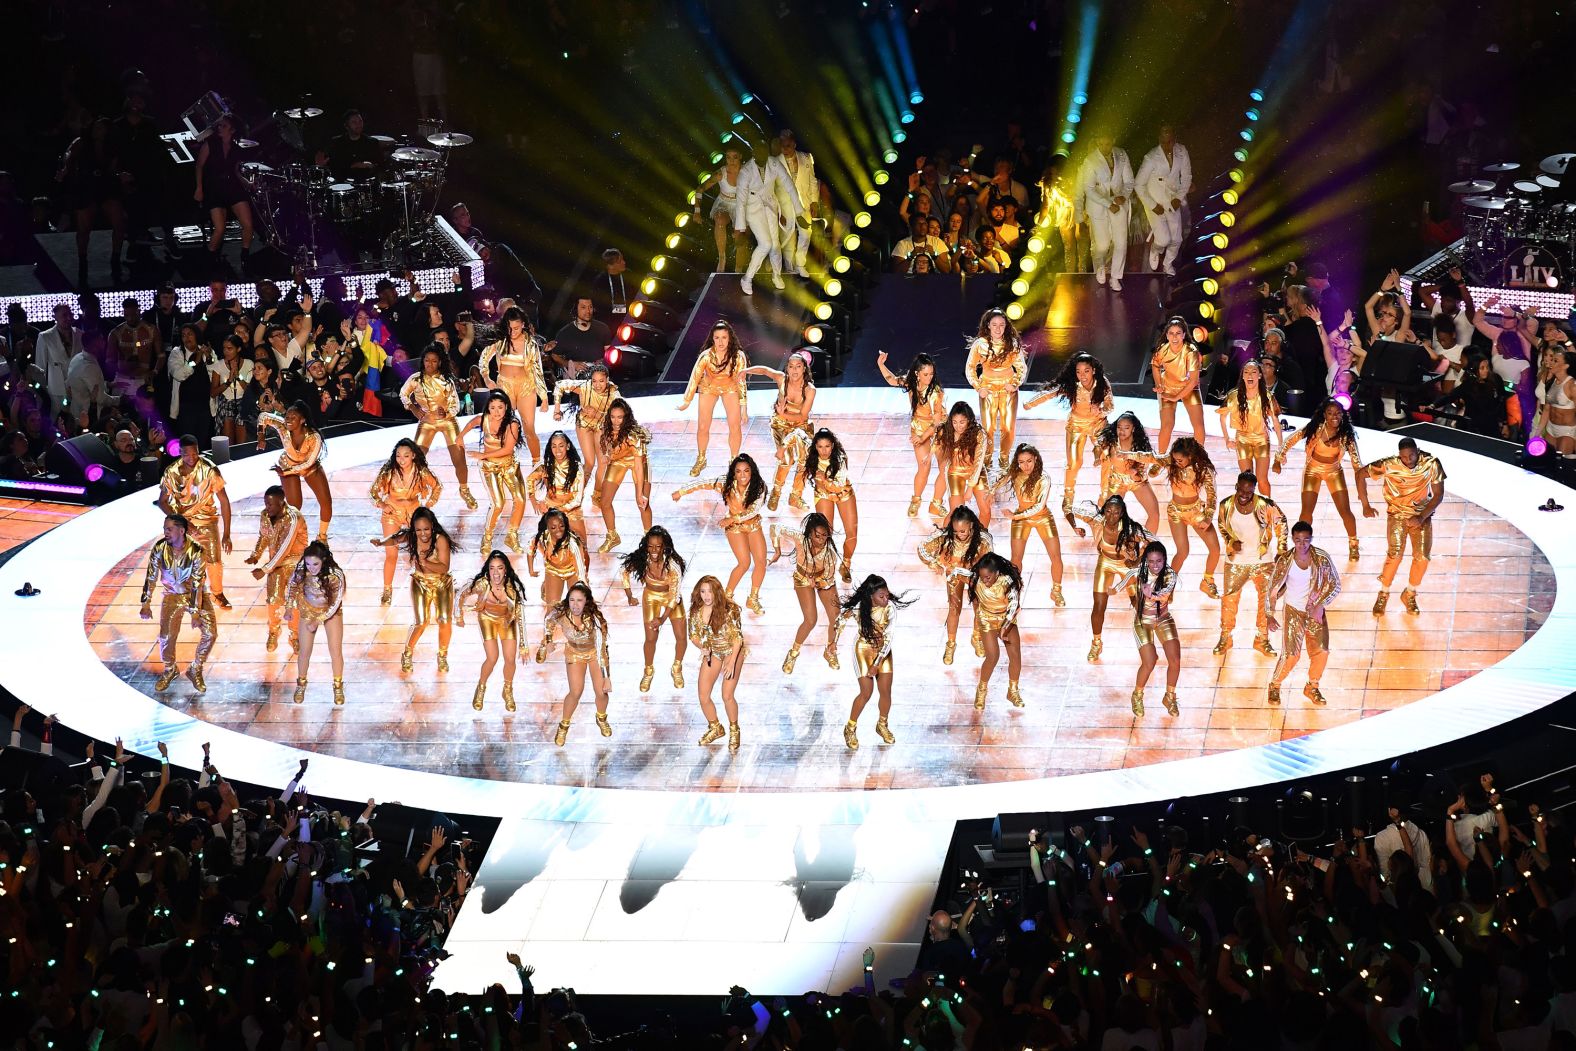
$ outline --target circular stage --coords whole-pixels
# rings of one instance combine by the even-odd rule
[[[336,504],[332,543],[346,571],[346,706],[331,705],[327,654],[319,651],[306,703],[291,703],[296,668],[286,645],[266,654],[262,589],[242,563],[253,541],[272,454],[227,465],[235,552],[225,560],[228,598],[202,696],[183,679],[155,697],[157,625],[138,619],[143,565],[162,518],[146,491],[59,526],[0,569],[7,592],[32,579],[45,594],[13,603],[12,629],[4,637],[8,687],[29,703],[102,740],[120,736],[142,752],[167,739],[177,761],[191,761],[209,738],[227,776],[280,781],[303,754],[313,755],[317,794],[403,799],[466,812],[559,814],[680,792],[716,819],[733,807],[790,806],[814,793],[827,805],[862,810],[875,804],[851,789],[911,789],[890,799],[970,817],[1023,807],[1051,784],[1109,803],[1203,792],[1340,767],[1461,736],[1532,709],[1572,689],[1570,590],[1558,587],[1572,572],[1566,517],[1534,511],[1551,486],[1544,479],[1472,454],[1434,447],[1449,473],[1419,615],[1369,613],[1384,552],[1383,520],[1359,520],[1363,557],[1348,563],[1340,524],[1328,499],[1320,503],[1315,540],[1336,558],[1344,588],[1330,611],[1332,661],[1322,681],[1329,707],[1314,708],[1301,696],[1302,668],[1292,673],[1282,708],[1267,707],[1264,688],[1274,661],[1250,649],[1253,596],[1245,597],[1234,650],[1215,658],[1219,605],[1198,591],[1205,550],[1195,537],[1174,609],[1184,649],[1178,719],[1160,709],[1163,668],[1151,680],[1149,714],[1135,722],[1126,703],[1137,661],[1126,604],[1111,603],[1102,661],[1087,664],[1093,543],[1062,529],[1066,607],[1052,606],[1044,551],[1031,545],[1025,557],[1023,710],[1005,702],[1005,667],[998,669],[986,711],[971,705],[979,661],[968,648],[966,611],[955,664],[942,666],[944,596],[913,552],[932,525],[905,515],[913,474],[901,391],[829,388],[818,393],[816,419],[839,433],[851,458],[861,513],[855,580],[876,572],[921,600],[902,614],[892,725],[898,744],[882,746],[867,712],[858,753],[847,752],[840,733],[855,687],[846,638],[841,672],[823,664],[824,621],[809,638],[793,677],[779,671],[799,618],[786,560],[772,567],[762,590],[765,616],[744,615],[749,656],[739,689],[743,749],[701,748],[693,652],[682,691],[670,686],[671,634],[658,643],[654,689],[640,696],[640,610],[625,603],[613,555],[592,555],[592,585],[611,622],[614,738],[601,739],[584,703],[566,748],[551,745],[564,678],[556,652],[547,665],[523,664],[516,676],[517,713],[503,711],[496,672],[484,712],[469,705],[482,649],[476,627],[456,628],[447,675],[436,672],[434,631],[421,641],[414,673],[401,676],[398,661],[410,615],[402,563],[391,607],[380,606],[382,553],[367,544],[379,529],[366,489],[401,429],[334,438],[327,457]],[[732,567],[711,494],[670,501],[694,456],[694,415],[679,416],[676,397],[637,399],[636,413],[652,430],[653,511],[691,563],[686,582]],[[473,574],[487,508],[465,511],[441,448],[431,459],[446,488],[437,513],[457,539],[456,579]],[[1064,451],[1060,416],[1025,413],[1018,436],[1039,446],[1058,475]],[[754,391],[745,449],[769,466],[769,391]],[[1275,479],[1276,495],[1294,518],[1301,453]],[[641,533],[627,486],[616,506],[625,550]],[[1393,437],[1361,432],[1365,460],[1394,451]],[[727,460],[721,412],[712,434],[712,474]],[[1155,402],[1121,404],[1154,431]],[[1096,471],[1084,468],[1078,497],[1095,496]],[[602,541],[601,515],[587,511],[592,547]],[[1209,445],[1218,466],[1233,462],[1217,437]],[[188,628],[179,650],[184,667],[196,637]],[[776,521],[798,521],[785,498]]]

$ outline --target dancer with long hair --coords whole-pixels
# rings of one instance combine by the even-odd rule
[[[1354,479],[1362,468],[1355,432],[1346,409],[1334,399],[1326,399],[1313,414],[1306,425],[1282,444],[1273,461],[1273,469],[1277,474],[1282,470],[1288,453],[1300,442],[1305,443],[1305,463],[1301,489],[1300,521],[1311,523],[1320,488],[1326,487],[1347,532],[1349,561],[1359,559],[1359,543],[1342,460],[1349,460]]]
[[[1093,602],[1091,613],[1091,645],[1086,659],[1090,662],[1098,662],[1103,648],[1102,632],[1109,596],[1123,590],[1121,583],[1128,573],[1139,565],[1144,545],[1155,538],[1129,516],[1124,499],[1118,496],[1108,496],[1097,509],[1088,504],[1076,506],[1071,510],[1075,530],[1080,537],[1086,535],[1085,530],[1076,523],[1081,520],[1097,530],[1097,560],[1092,580]]]
[[[541,590],[541,598],[544,606],[551,606],[559,600],[567,588],[575,583],[588,583],[589,560],[586,550],[574,533],[564,512],[552,507],[540,517],[536,534],[527,549],[528,576],[537,577],[536,558],[542,557],[544,578]]]
[[[1136,452],[1126,454],[1129,458],[1160,467],[1167,478],[1172,493],[1167,505],[1167,515],[1176,550],[1172,560],[1172,568],[1179,571],[1190,550],[1188,530],[1191,526],[1203,540],[1207,549],[1206,567],[1199,589],[1212,599],[1220,596],[1213,576],[1220,557],[1220,542],[1213,523],[1218,506],[1216,496],[1216,470],[1204,447],[1194,439],[1183,437],[1176,440],[1165,457]]]
[[[1065,606],[1062,590],[1063,564],[1058,531],[1054,517],[1047,505],[1052,486],[1046,476],[1043,459],[1037,448],[1026,443],[1020,443],[1014,452],[1012,466],[998,484],[997,491],[1002,498],[1017,505],[1008,515],[1010,524],[1011,563],[1021,571],[1028,541],[1033,534],[1040,537],[1050,562],[1052,581],[1050,596],[1056,606]]]
[[[484,649],[484,659],[481,665],[472,703],[475,710],[483,710],[487,683],[494,668],[502,659],[504,684],[502,694],[506,711],[514,712],[516,708],[513,691],[517,652],[523,655],[526,649],[526,632],[524,624],[526,590],[506,554],[495,549],[488,554],[480,570],[460,594],[455,605],[455,622],[464,628],[466,604],[473,606]]]
[[[1270,497],[1271,445],[1278,448],[1282,443],[1279,406],[1264,382],[1262,365],[1256,357],[1242,364],[1237,384],[1218,411],[1227,447],[1235,452],[1240,471],[1256,473],[1262,496]]]
[[[649,503],[650,477],[648,454],[650,434],[636,422],[633,411],[627,402],[620,398],[612,402],[604,419],[599,440],[603,472],[598,486],[597,505],[603,517],[607,535],[614,540],[607,550],[612,550],[619,542],[613,500],[625,477],[632,476],[636,504],[645,530],[651,529],[653,518]]]
[[[609,368],[601,361],[586,366],[580,379],[562,379],[555,383],[553,394],[553,419],[560,422],[564,417],[563,396],[573,394],[578,401],[568,409],[574,417],[574,427],[588,482],[594,486],[602,474],[601,437],[609,409],[621,396],[618,386],[611,381]]]
[[[318,630],[322,630],[329,648],[333,678],[333,701],[337,707],[345,703],[342,606],[347,587],[345,574],[335,561],[328,545],[321,541],[315,541],[307,546],[292,574],[286,589],[285,609],[295,614],[298,626],[297,677],[293,701],[298,704],[304,701],[308,683],[308,671]]]
[[[816,428],[810,422],[816,391],[811,372],[811,359],[808,351],[796,350],[787,355],[781,371],[761,364],[744,369],[745,375],[765,375],[777,384],[778,395],[773,407],[770,429],[776,452],[777,467],[768,499],[768,510],[776,512],[782,490],[792,471],[805,461]]]
[[[1062,509],[1068,523],[1077,528],[1071,511],[1074,501],[1078,473],[1091,442],[1104,432],[1114,406],[1111,389],[1101,360],[1089,353],[1077,353],[1066,362],[1058,375],[1023,407],[1031,409],[1052,398],[1060,398],[1068,404],[1069,412],[1065,427],[1066,462]]]
[[[597,727],[604,738],[613,736],[608,718],[608,706],[611,688],[607,620],[597,605],[588,584],[577,582],[570,587],[564,598],[549,607],[544,618],[544,636],[536,652],[536,664],[545,663],[558,635],[562,634],[565,672],[568,690],[561,704],[561,717],[554,735],[554,746],[562,747],[565,743],[588,676],[592,683]]]
[[[910,405],[909,441],[914,453],[916,464],[913,491],[907,514],[911,518],[916,517],[936,458],[936,439],[947,418],[945,390],[937,380],[935,363],[929,354],[917,354],[902,377],[895,376],[886,366],[888,355],[884,350],[877,354],[878,367],[888,385],[903,388],[907,393]],[[944,484],[945,468],[938,474],[936,498],[938,503]]]
[[[1174,717],[1180,714],[1176,691],[1181,668],[1181,650],[1176,627],[1170,608],[1177,582],[1177,571],[1166,564],[1166,548],[1160,541],[1152,541],[1145,545],[1139,566],[1127,573],[1117,585],[1118,590],[1131,590],[1135,610],[1133,630],[1140,657],[1140,664],[1130,702],[1135,719],[1144,715],[1144,690],[1158,660],[1157,643],[1166,655],[1166,688],[1162,702],[1167,712]]]
[[[983,711],[986,706],[990,679],[1000,659],[1001,650],[1005,648],[1008,660],[1007,698],[1014,707],[1023,707],[1024,703],[1019,686],[1022,665],[1021,640],[1016,623],[1022,596],[1022,578],[1017,566],[996,553],[986,553],[974,566],[968,588],[970,601],[974,611],[973,637],[976,651],[984,654],[974,700],[974,709]]]
[[[1021,337],[1003,310],[992,308],[982,314],[976,335],[971,342],[965,366],[965,377],[978,394],[980,406],[980,423],[986,438],[984,459],[988,465],[992,456],[992,444],[999,437],[1001,469],[1005,470],[1009,465],[1014,441],[1020,389],[1027,376],[1028,364]]]
[[[1154,385],[1153,390],[1159,399],[1161,424],[1157,446],[1164,449],[1169,447],[1178,404],[1185,406],[1195,439],[1201,446],[1205,440],[1203,408],[1198,388],[1202,370],[1202,357],[1198,348],[1191,340],[1187,324],[1181,317],[1173,317],[1167,321],[1164,331],[1164,340],[1151,356],[1150,369]]]
[[[1158,530],[1160,517],[1158,499],[1149,479],[1160,472],[1159,466],[1125,455],[1132,452],[1152,453],[1153,449],[1143,426],[1133,412],[1124,412],[1102,430],[1097,439],[1095,456],[1100,468],[1100,503],[1112,495],[1134,495],[1145,512],[1147,529],[1152,533]]]
[[[632,588],[633,580],[640,581],[642,588],[642,609],[644,666],[639,688],[642,694],[649,691],[654,675],[654,659],[657,641],[664,623],[670,623],[675,645],[675,658],[671,667],[671,676],[675,689],[684,688],[683,661],[687,646],[684,600],[680,589],[687,562],[676,550],[672,537],[664,527],[649,527],[635,549],[621,559],[622,585],[629,605],[637,603]]]
[[[857,500],[852,480],[848,456],[840,440],[830,429],[822,428],[817,431],[799,471],[790,505],[801,510],[806,506],[801,494],[803,482],[808,481],[813,489],[815,510],[830,521],[835,510],[842,524],[844,535],[840,572],[843,582],[851,582],[851,561],[857,545],[859,517]]]
[[[944,524],[927,540],[919,545],[916,552],[923,565],[942,576],[947,599],[946,639],[942,660],[944,665],[952,665],[955,649],[955,640],[964,600],[973,567],[983,555],[993,551],[992,538],[978,517],[968,507],[960,506],[954,509]],[[979,647],[976,654],[983,657],[983,648]]]
[[[257,419],[258,451],[266,449],[266,431],[272,428],[279,434],[282,446],[279,458],[272,470],[278,475],[288,502],[298,509],[302,507],[302,482],[312,491],[319,505],[319,527],[317,539],[326,541],[333,513],[333,501],[327,475],[322,466],[326,453],[326,443],[311,422],[307,406],[299,401],[292,404],[282,416],[272,412],[260,412]]]
[[[506,538],[507,546],[516,553],[523,553],[519,534],[527,501],[527,489],[515,456],[522,430],[507,393],[501,389],[489,391],[483,412],[466,423],[459,433],[461,440],[474,427],[481,435],[477,453],[484,482],[490,501],[490,508],[482,539],[482,549],[491,550],[496,529],[507,503],[509,507],[509,522]]]
[[[725,511],[721,523],[730,548],[737,561],[728,579],[727,590],[729,597],[747,571],[751,576],[751,588],[746,605],[756,616],[765,612],[758,595],[766,570],[766,546],[761,510],[768,490],[752,457],[741,453],[734,457],[725,476],[687,484],[672,492],[675,503],[685,496],[698,491],[714,491],[720,495]]]
[[[286,609],[287,587],[297,564],[308,546],[309,536],[305,519],[298,510],[287,503],[283,487],[275,484],[265,491],[256,545],[244,563],[257,566],[266,554],[267,561],[251,571],[254,579],[264,580],[268,622],[265,650],[270,653],[276,650],[281,628],[288,621],[290,644],[293,653],[299,649],[298,618]]]
[[[429,452],[436,437],[441,434],[444,438],[456,476],[460,494],[468,509],[475,510],[478,505],[468,486],[468,469],[465,450],[460,437],[458,418],[461,410],[458,389],[450,373],[449,354],[440,343],[431,343],[422,351],[420,369],[408,378],[402,386],[399,395],[401,403],[417,420],[416,442],[425,451]]]
[[[792,579],[802,618],[793,643],[782,664],[784,674],[792,674],[801,647],[817,623],[816,601],[824,607],[828,618],[828,641],[824,655],[830,665],[836,659],[831,630],[838,614],[837,571],[840,563],[830,521],[825,514],[815,511],[807,515],[797,528],[773,525],[774,552],[767,564],[772,564],[782,557],[785,540],[795,548]]]
[[[395,445],[388,460],[379,470],[369,490],[369,496],[380,514],[382,536],[393,535],[408,525],[411,516],[418,507],[434,507],[441,497],[442,485],[427,465],[425,451],[410,438],[402,438]],[[385,548],[381,605],[391,605],[393,583],[399,553],[397,547],[388,544]]]
[[[699,400],[697,427],[697,457],[689,472],[691,477],[698,477],[706,466],[711,424],[716,403],[720,398],[726,413],[730,458],[740,454],[744,421],[747,415],[746,392],[746,371],[750,366],[735,330],[727,320],[719,319],[713,326],[699,353],[679,409],[685,412],[693,400]]]
[[[743,637],[740,608],[726,593],[716,576],[706,575],[699,580],[692,592],[688,614],[689,639],[702,654],[697,676],[697,692],[700,709],[707,720],[707,728],[697,743],[707,745],[727,735],[729,752],[736,752],[740,746],[739,711],[736,696],[737,685],[748,649]],[[724,713],[730,722],[726,732],[718,718],[711,694],[720,678]]]
[[[878,693],[878,718],[875,731],[885,744],[894,744],[896,739],[889,726],[894,668],[893,651],[895,611],[913,604],[906,595],[893,593],[883,577],[872,575],[866,577],[842,604],[840,613],[834,623],[832,649],[835,658],[838,641],[844,628],[851,623],[858,625],[854,652],[857,672],[858,693],[852,704],[843,732],[846,747],[851,751],[858,749],[857,722],[873,693]]]
[[[552,432],[547,441],[545,456],[526,478],[526,488],[536,512],[541,514],[551,507],[564,513],[582,546],[590,550],[582,508],[587,485],[592,483],[580,454],[566,433],[559,430]],[[611,552],[620,539],[615,531],[608,533],[598,553]]]
[[[936,519],[950,514],[973,497],[979,520],[988,526],[991,512],[991,492],[985,472],[988,462],[988,439],[967,402],[960,401],[954,404],[936,439],[936,452],[947,488],[947,503],[943,508],[938,497],[933,498],[929,510]]]
[[[525,313],[517,306],[510,306],[503,312],[498,324],[499,338],[482,350],[478,364],[481,375],[488,386],[504,393],[520,418],[521,429],[533,464],[540,458],[540,444],[536,434],[535,419],[538,409],[547,410],[548,392],[543,370],[543,341],[536,333]],[[495,360],[499,364],[496,383],[490,377],[490,366]]]
[[[430,508],[418,507],[405,527],[375,543],[380,546],[399,545],[405,548],[411,563],[411,594],[414,620],[401,656],[401,672],[409,674],[413,669],[413,650],[428,625],[438,625],[438,671],[449,671],[448,650],[451,637],[454,599],[454,583],[450,571],[452,557],[457,546]]]

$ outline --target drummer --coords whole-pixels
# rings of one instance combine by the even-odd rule
[[[356,178],[371,178],[383,160],[381,145],[372,137],[363,134],[365,125],[363,116],[359,110],[351,109],[345,112],[343,119],[344,133],[333,137],[315,156],[315,165],[328,168],[335,181],[346,181]]]

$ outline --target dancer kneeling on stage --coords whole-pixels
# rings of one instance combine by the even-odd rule
[[[670,669],[674,688],[684,688],[683,659],[687,646],[686,617],[680,586],[688,563],[676,552],[671,535],[664,527],[655,526],[648,529],[638,545],[621,560],[623,588],[629,605],[637,604],[631,585],[637,578],[642,586],[642,617],[645,635],[643,644],[644,666],[639,688],[641,694],[649,691],[654,675],[654,660],[656,645],[663,624],[670,622],[675,644],[675,658]]]
[[[1164,707],[1173,717],[1180,714],[1175,692],[1181,669],[1181,654],[1176,625],[1170,611],[1178,573],[1168,565],[1166,548],[1160,541],[1151,541],[1145,546],[1139,566],[1126,574],[1116,585],[1117,590],[1131,589],[1135,612],[1133,628],[1140,659],[1135,688],[1131,696],[1131,706],[1135,718],[1144,715],[1143,695],[1146,684],[1158,660],[1156,644],[1163,648],[1167,662]]]
[[[859,691],[852,705],[844,731],[845,744],[850,751],[858,749],[857,723],[873,692],[879,690],[876,734],[888,745],[896,742],[888,723],[892,702],[891,691],[894,667],[892,652],[894,611],[913,603],[905,595],[893,595],[883,577],[872,575],[867,577],[842,604],[842,611],[835,623],[832,647],[835,655],[837,641],[847,623],[857,622],[858,632],[855,650]]]
[[[483,710],[487,681],[501,656],[504,676],[503,697],[506,711],[516,711],[513,688],[517,651],[524,652],[526,645],[524,622],[525,588],[507,556],[501,551],[493,550],[487,557],[481,570],[460,595],[455,607],[455,622],[463,628],[466,602],[473,603],[485,653],[473,699],[473,709]]]
[[[1280,685],[1297,661],[1305,645],[1309,651],[1309,676],[1303,692],[1316,706],[1326,703],[1317,685],[1328,659],[1328,631],[1326,607],[1340,592],[1340,577],[1328,553],[1312,545],[1313,529],[1307,521],[1298,521],[1291,529],[1293,548],[1277,557],[1271,576],[1268,627],[1272,632],[1280,626],[1273,613],[1274,606],[1285,597],[1285,628],[1282,653],[1275,667],[1268,690],[1268,704],[1280,705]]]
[[[1092,638],[1087,660],[1093,662],[1098,660],[1103,648],[1102,633],[1105,614],[1110,595],[1124,590],[1122,580],[1140,564],[1143,545],[1155,538],[1129,516],[1124,498],[1114,495],[1106,498],[1097,512],[1088,503],[1071,509],[1069,513],[1074,520],[1074,528],[1081,538],[1086,531],[1077,525],[1077,520],[1085,521],[1098,530],[1097,539],[1098,556],[1093,579],[1093,603],[1091,613]]]
[[[343,646],[344,622],[341,611],[346,589],[346,577],[335,561],[327,544],[320,540],[308,545],[291,576],[286,592],[285,607],[297,617],[300,638],[297,656],[297,678],[293,701],[299,704],[305,699],[310,661],[318,629],[322,628],[328,644],[333,674],[333,699],[335,705],[343,705],[345,700],[343,680],[344,670]]]
[[[411,562],[411,592],[414,620],[401,656],[401,671],[408,674],[413,668],[413,650],[428,625],[436,623],[439,631],[438,670],[446,673],[449,669],[447,654],[452,633],[454,589],[450,566],[456,545],[429,508],[419,506],[412,514],[409,525],[392,535],[375,542],[381,546],[393,544],[405,546]]]
[[[828,619],[828,642],[824,655],[829,664],[835,667],[833,626],[838,615],[838,600],[836,581],[839,559],[832,535],[832,528],[827,516],[817,511],[808,514],[798,528],[773,525],[774,552],[768,564],[775,563],[782,555],[785,541],[794,546],[793,585],[802,613],[802,619],[793,644],[783,662],[782,669],[785,674],[792,674],[801,647],[817,623],[816,600],[825,608]]]
[[[725,536],[737,562],[729,577],[727,591],[730,597],[747,570],[751,576],[751,589],[745,605],[757,616],[765,612],[758,595],[766,570],[766,547],[761,510],[767,495],[767,487],[752,456],[740,453],[731,461],[727,475],[706,481],[691,483],[673,491],[672,497],[676,502],[686,495],[703,490],[715,491],[721,495],[726,512],[721,521]]]
[[[954,510],[938,532],[918,547],[917,554],[923,564],[943,577],[948,603],[946,622],[947,637],[942,658],[943,665],[952,665],[955,649],[955,640],[963,603],[973,567],[981,557],[993,550],[991,537],[971,510],[964,505]],[[975,635],[976,654],[983,657],[984,651]]]
[[[714,575],[701,577],[692,593],[688,614],[690,640],[702,654],[697,683],[700,709],[707,720],[707,729],[697,743],[707,745],[723,737],[725,733],[711,698],[713,687],[721,677],[724,709],[729,721],[727,733],[729,751],[736,751],[740,746],[740,732],[736,688],[748,648],[743,639],[740,608],[724,591],[720,582]]]
[[[156,584],[162,588],[158,644],[164,668],[154,687],[157,692],[167,689],[179,673],[176,652],[182,618],[189,613],[194,627],[200,631],[198,646],[187,676],[199,693],[206,692],[203,665],[214,644],[216,633],[216,617],[211,596],[206,590],[205,558],[202,548],[188,536],[188,522],[183,516],[171,514],[165,517],[162,537],[151,550],[141,597],[140,619],[152,620],[151,598]]]
[[[1022,664],[1020,634],[1016,625],[1022,591],[1022,576],[1013,564],[998,554],[988,552],[975,564],[969,588],[970,601],[974,608],[973,642],[977,653],[983,651],[984,658],[974,700],[975,710],[985,709],[990,679],[999,660],[1001,649],[1006,648],[1008,662],[1007,699],[1016,708],[1024,705],[1018,683]]]
[[[268,622],[265,650],[275,652],[282,624],[287,620],[285,609],[287,586],[300,559],[308,546],[308,532],[304,516],[286,502],[284,489],[276,484],[265,491],[257,541],[253,551],[244,562],[255,566],[266,553],[267,562],[252,571],[253,579],[266,580],[265,588]],[[299,650],[299,618],[293,614],[288,617],[292,652]]]
[[[589,671],[595,696],[596,722],[603,737],[612,737],[612,731],[607,715],[610,687],[607,622],[597,605],[589,587],[584,582],[577,582],[570,587],[566,597],[549,608],[544,621],[545,635],[536,653],[536,663],[544,664],[559,632],[563,635],[564,661],[568,691],[562,703],[561,717],[554,736],[554,745],[564,746]]]

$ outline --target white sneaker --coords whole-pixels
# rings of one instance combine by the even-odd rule
[[[1173,265],[1167,265],[1164,269],[1164,274],[1168,276],[1176,276],[1176,271]]]
[[[1110,280],[1110,287],[1112,291],[1120,292],[1122,289],[1122,284],[1120,279],[1113,276]]]
[[[806,269],[801,266],[792,271],[793,275],[803,278],[809,278],[810,276]]]
[[[744,295],[753,295],[753,282],[747,277],[741,280],[740,288]]]
[[[1107,273],[1105,267],[1097,268],[1095,276],[1097,284],[1104,285],[1107,279]]]
[[[1157,252],[1150,252],[1148,259],[1150,272],[1158,272],[1161,268],[1161,255]]]
[[[772,283],[775,288],[780,290],[785,288],[785,284],[780,274],[774,274],[772,278]]]

